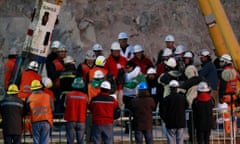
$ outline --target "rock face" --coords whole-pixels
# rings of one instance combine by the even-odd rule
[[[65,44],[68,48],[68,54],[74,57],[79,62],[83,60],[85,51],[91,48],[93,44],[97,42],[103,45],[106,55],[109,53],[109,48],[112,42],[117,40],[117,36],[119,32],[126,32],[130,35],[129,44],[141,44],[144,48],[147,55],[151,58],[156,58],[159,50],[165,48],[164,37],[168,34],[174,34],[176,41],[176,45],[181,44],[185,45],[189,49],[195,52],[202,48],[214,49],[212,42],[208,34],[207,28],[197,2],[197,0],[129,0],[131,1],[123,0],[63,0],[63,3],[59,17],[59,22],[54,31],[53,39],[59,40]],[[30,22],[30,18],[31,12],[34,7],[35,1],[31,0],[0,0],[0,49],[1,67],[3,67],[3,60],[6,58],[9,48],[14,46],[21,47],[25,38],[27,29]],[[233,29],[238,39],[240,38],[239,30],[240,18],[239,19],[240,13],[239,8],[240,4],[239,0],[222,0],[222,2]]]

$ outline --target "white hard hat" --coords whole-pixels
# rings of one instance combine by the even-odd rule
[[[118,35],[118,39],[128,39],[128,37],[127,33],[123,32],[120,32]]]
[[[111,45],[111,50],[121,50],[121,48],[119,42],[113,42]]]
[[[175,40],[174,36],[172,35],[167,35],[165,38],[165,42],[174,42]]]
[[[210,56],[210,52],[207,50],[204,50],[200,51],[199,55],[200,57],[205,56]]]
[[[220,61],[223,61],[227,63],[232,63],[232,57],[228,54],[224,54],[220,57]]]
[[[43,85],[47,88],[51,88],[53,85],[53,84],[52,80],[48,77],[43,77],[41,81],[42,81]]]
[[[103,49],[101,45],[97,43],[98,44],[94,44],[92,49],[94,50],[92,51],[99,51],[103,50]]]
[[[198,85],[197,91],[198,90],[200,92],[209,92],[210,90],[209,86],[208,86],[207,82],[200,82]]]
[[[175,68],[177,64],[175,58],[171,58],[173,57],[170,58],[167,60],[163,62],[168,66],[172,68]]]
[[[64,44],[61,44],[57,50],[59,52],[67,52],[66,47]]]
[[[147,74],[156,74],[156,69],[154,68],[150,68],[147,70]]]
[[[106,81],[103,81],[100,86],[102,88],[110,90],[111,89],[111,85],[110,82]]]
[[[53,41],[51,45],[51,48],[60,48],[61,44],[61,42],[56,40],[57,41]]]
[[[36,61],[31,61],[28,66],[28,69],[35,70],[33,71],[38,71],[39,67],[39,63]]]
[[[181,54],[185,52],[186,51],[186,47],[183,45],[178,45],[176,48],[175,52],[173,53],[177,55],[177,54]]]
[[[9,55],[17,55],[17,51],[18,51],[16,47],[12,47],[9,52]]]
[[[70,63],[71,64],[75,64],[75,62],[74,58],[70,56],[67,56],[63,59],[64,63],[65,64]]]
[[[183,57],[186,58],[193,58],[193,56],[192,52],[188,52],[190,51],[186,52],[185,53]]]
[[[163,56],[171,56],[173,54],[171,49],[167,48],[166,47],[163,51],[162,57]]]
[[[104,66],[106,62],[106,58],[103,56],[98,56],[95,61],[95,64],[98,66]]]
[[[179,82],[175,80],[171,80],[169,83],[169,87],[179,87]]]
[[[85,59],[91,60],[95,60],[96,59],[96,55],[95,54],[92,50],[88,50],[86,53]]]
[[[102,71],[101,70],[97,70],[94,72],[94,76],[93,77],[97,79],[104,78],[104,75]]]
[[[140,45],[136,45],[132,48],[134,49],[134,53],[141,52],[143,51],[143,47]]]

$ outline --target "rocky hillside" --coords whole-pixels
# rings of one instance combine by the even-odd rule
[[[97,42],[104,46],[107,55],[109,52],[109,48],[112,42],[117,40],[118,33],[124,31],[128,33],[130,37],[129,42],[132,44],[141,44],[145,49],[146,54],[153,59],[157,56],[157,52],[165,47],[164,38],[167,34],[173,34],[176,40],[176,44],[183,44],[189,49],[196,51],[203,48],[213,49],[213,45],[210,38],[202,15],[198,5],[197,0],[63,0],[63,4],[61,10],[59,18],[59,22],[54,31],[54,38],[66,44],[69,50],[69,55],[71,55],[79,62],[83,60],[84,52]],[[0,48],[1,68],[10,47],[16,46],[20,48],[23,44],[26,32],[30,21],[30,17],[35,1],[33,0],[0,0]],[[239,27],[240,23],[240,13],[239,9],[240,5],[240,0],[222,0],[226,12],[232,25],[232,27],[238,39],[240,38],[240,31]]]

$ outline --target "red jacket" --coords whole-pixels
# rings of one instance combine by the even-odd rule
[[[105,68],[107,69],[110,74],[112,74],[116,79],[118,75],[118,70],[121,69],[117,67],[118,63],[121,67],[121,68],[125,68],[126,64],[127,61],[125,57],[121,56],[120,57],[118,61],[115,60],[112,56],[111,54],[107,59],[105,64]]]
[[[4,72],[4,86],[5,90],[7,90],[10,78],[11,78],[11,75],[13,71],[16,60],[16,58],[10,58],[12,59],[8,59],[5,65]]]
[[[127,61],[127,59],[125,57],[121,56],[120,57],[117,62],[115,59],[111,56],[113,55],[110,55],[107,59],[105,64],[105,68],[108,70],[109,74],[112,74],[116,80],[118,77],[118,75],[119,69],[123,68],[124,69],[126,65]],[[122,84],[118,84],[117,87],[118,91],[119,90],[123,89],[123,85]]]
[[[30,88],[31,87],[31,83],[33,80],[37,80],[41,81],[41,76],[36,72],[32,70],[25,70],[27,71],[22,72],[20,84],[20,93],[18,95],[20,98],[24,100],[25,98],[29,96],[32,92]]]
[[[118,103],[116,99],[115,99],[111,96],[101,93],[97,96],[92,98],[91,102],[90,103],[89,107],[92,113],[93,119],[93,124],[99,125],[103,125],[112,124],[114,120],[114,110],[118,107]]]
[[[136,58],[136,56],[132,58],[131,61],[132,61],[138,66],[141,68],[141,72],[144,74],[146,74],[148,69],[151,67],[155,67],[154,66],[151,60],[145,56],[141,57],[143,58],[141,59]]]
[[[66,98],[66,108],[64,114],[64,119],[68,121],[77,122],[84,122],[86,121],[86,117],[87,105],[88,97],[85,93],[78,91],[74,90],[72,91],[67,93]]]

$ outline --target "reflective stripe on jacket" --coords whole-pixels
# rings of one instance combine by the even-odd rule
[[[27,102],[29,103],[31,117],[32,123],[37,122],[44,121],[48,121],[52,127],[53,121],[51,98],[48,94],[42,91],[39,92],[33,93],[29,96],[29,98]]]
[[[66,108],[64,114],[64,119],[68,121],[79,122],[85,122],[86,120],[87,103],[88,99],[87,95],[85,93],[78,91],[70,91],[72,92],[68,92],[66,96]]]

